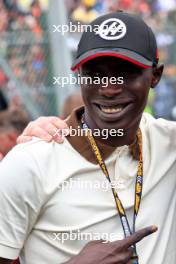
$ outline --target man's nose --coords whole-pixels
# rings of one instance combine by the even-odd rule
[[[122,85],[118,84],[108,84],[107,87],[103,87],[102,85],[100,86],[99,91],[100,95],[108,97],[113,97],[122,93],[123,89],[122,90]]]

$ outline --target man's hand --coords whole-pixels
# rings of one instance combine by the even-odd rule
[[[140,230],[135,233],[132,235],[122,240],[107,243],[103,243],[103,240],[97,241],[92,241],[88,243],[76,257],[69,261],[64,264],[93,264],[97,263],[106,264],[130,264],[131,262],[131,258],[133,254],[131,246],[134,245],[140,241],[145,237],[157,231],[157,227],[153,226],[152,226]]]
[[[52,141],[53,140],[57,141],[58,143],[62,143],[63,141],[63,135],[68,135],[69,133],[69,129],[65,121],[61,120],[60,118],[56,117],[52,116],[54,117],[41,117],[37,119],[34,121],[30,122],[21,135],[18,137],[17,142],[18,144],[27,142],[31,140],[33,136],[38,137],[48,142]]]
[[[131,262],[131,258],[133,254],[131,247],[132,246],[139,242],[145,237],[157,231],[157,227],[153,226],[152,226],[145,228],[138,231],[132,235],[122,240],[106,243],[102,243],[105,241],[101,240],[97,241],[92,241],[87,244],[78,255],[67,262],[64,264],[93,264],[97,263],[106,264],[130,264]],[[12,260],[4,259],[5,258],[0,258],[0,264],[12,264]]]

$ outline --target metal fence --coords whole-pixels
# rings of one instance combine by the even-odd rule
[[[0,36],[0,68],[1,78],[0,89],[2,90],[10,105],[15,103],[21,105],[21,103],[33,119],[41,115],[50,115],[58,113],[57,107],[56,92],[52,84],[52,66],[50,52],[50,47],[47,20],[47,10],[43,11],[38,5],[30,7],[26,12],[22,11],[16,7],[4,4],[7,1],[1,1],[0,8],[1,11],[7,19],[7,24],[1,29]]]

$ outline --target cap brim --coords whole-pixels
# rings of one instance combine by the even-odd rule
[[[82,65],[86,62],[95,58],[103,56],[111,56],[119,58],[126,60],[143,68],[150,68],[153,66],[153,62],[134,52],[126,49],[118,48],[105,49],[99,48],[100,49],[95,49],[87,52],[83,54],[78,58],[76,59],[72,65],[71,70],[74,71],[76,70]]]

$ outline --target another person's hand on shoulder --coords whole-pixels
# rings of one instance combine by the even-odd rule
[[[33,136],[40,138],[48,142],[52,141],[53,140],[57,141],[58,143],[62,143],[63,141],[63,135],[68,135],[69,133],[69,129],[65,121],[57,117],[51,116],[53,117],[40,117],[34,121],[30,122],[26,128],[24,130],[22,134],[18,137],[17,142],[18,144],[27,142],[31,140]]]

